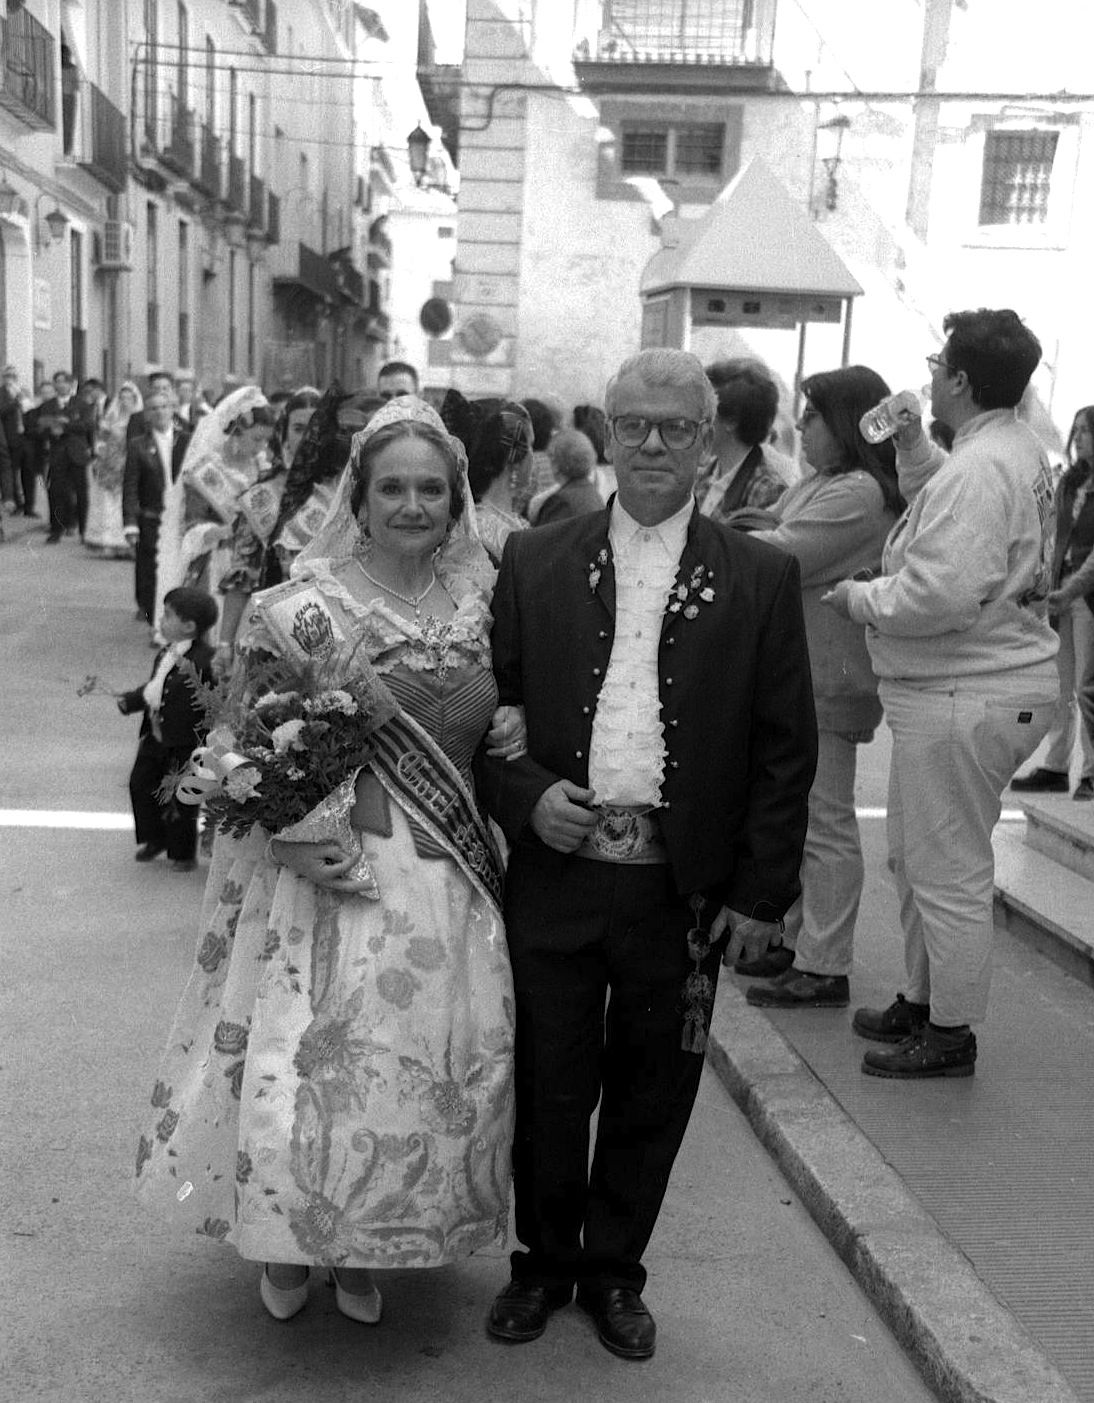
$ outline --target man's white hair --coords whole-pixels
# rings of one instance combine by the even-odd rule
[[[616,392],[620,382],[626,378],[640,379],[647,387],[671,387],[692,391],[701,407],[700,419],[713,420],[717,410],[717,396],[698,357],[684,350],[668,348],[657,348],[642,351],[626,359],[608,383],[605,393],[605,413],[610,419],[613,415]]]

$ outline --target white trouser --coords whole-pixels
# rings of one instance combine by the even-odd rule
[[[881,681],[880,694],[893,739],[888,806],[889,865],[895,877],[905,944],[907,999],[930,1006],[931,1022],[949,1028],[983,1020],[986,1015],[991,975],[994,861],[991,836],[1001,810],[1001,794],[1017,767],[1033,752],[1048,730],[1056,700],[1054,681],[1011,672],[947,679],[926,684]]]
[[[786,915],[784,942],[796,948],[795,968],[816,974],[847,975],[852,969],[853,936],[862,890],[864,869],[855,807],[856,743],[842,733],[820,730],[816,776],[809,797],[809,819],[801,869],[802,895]]]
[[[1060,680],[1060,696],[1049,734],[1049,747],[1043,762],[1045,768],[1068,773],[1078,725],[1082,777],[1094,777],[1094,614],[1082,598],[1073,601],[1058,618],[1056,627],[1060,640],[1057,662]]]

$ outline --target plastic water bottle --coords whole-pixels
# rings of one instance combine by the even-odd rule
[[[887,397],[863,415],[859,423],[860,432],[869,443],[878,444],[890,438],[902,427],[921,415],[922,409],[920,397],[916,391],[904,390]]]

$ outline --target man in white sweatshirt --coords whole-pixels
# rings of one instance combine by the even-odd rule
[[[857,1034],[895,1047],[866,1053],[863,1071],[892,1079],[972,1075],[978,1047],[971,1026],[986,1017],[991,973],[994,865],[991,838],[1006,784],[1048,731],[1058,693],[1057,639],[1044,614],[1051,560],[1052,474],[1041,442],[1014,414],[1041,354],[1040,343],[1012,310],[981,310],[950,314],[943,323],[948,339],[940,353],[931,357],[931,414],[956,432],[949,457],[926,438],[918,422],[898,436],[898,475],[908,507],[886,542],[882,577],[865,583],[842,580],[824,600],[866,628],[867,642],[893,741],[888,814],[889,861],[896,880],[905,945],[906,990],[885,1010],[858,1009],[852,1023]]]

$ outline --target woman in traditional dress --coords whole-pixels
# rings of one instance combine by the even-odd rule
[[[516,503],[527,500],[532,464],[533,422],[523,404],[494,398],[469,401],[456,390],[448,390],[441,411],[445,423],[465,446],[469,463],[469,480],[482,542],[495,565],[499,564],[505,541],[512,531],[526,528],[529,522],[518,513]]]
[[[403,396],[384,407],[354,439],[354,455],[326,524],[295,565],[292,580],[258,596],[241,655],[304,664],[319,650],[340,661],[347,643],[358,650],[343,678],[336,667],[326,686],[358,687],[363,674],[395,703],[373,736],[376,757],[313,811],[319,833],[342,826],[355,840],[285,843],[257,830],[233,849],[231,869],[210,875],[196,966],[178,1011],[137,1158],[139,1192],[186,1228],[232,1244],[247,1259],[265,1263],[260,1294],[271,1315],[285,1320],[305,1306],[310,1266],[331,1267],[339,1310],[354,1319],[375,1323],[382,1308],[370,1268],[440,1265],[504,1240],[508,1214],[513,1016],[511,981],[499,904],[501,864],[471,788],[470,762],[495,712],[497,696],[490,669],[488,600],[494,573],[478,539],[463,450],[424,401]]]
[[[269,463],[268,447],[276,419],[259,387],[245,385],[226,396],[211,412],[200,419],[187,449],[181,472],[165,495],[157,548],[157,579],[156,624],[161,616],[163,593],[178,585],[196,586],[211,591],[229,567],[232,527],[240,510],[239,496],[255,484]]]
[[[115,559],[132,558],[133,551],[123,532],[122,493],[127,446],[126,435],[128,423],[133,413],[144,408],[139,388],[131,381],[125,381],[103,414],[97,430],[94,455],[89,465],[88,516],[84,539],[86,545],[94,554]]]

